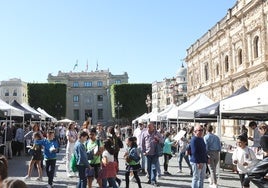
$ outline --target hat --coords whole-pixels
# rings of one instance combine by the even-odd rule
[[[138,124],[143,124],[143,120],[141,119],[139,119],[138,122]]]
[[[260,139],[260,143],[261,147],[263,150],[263,151],[268,152],[268,135],[263,135]]]

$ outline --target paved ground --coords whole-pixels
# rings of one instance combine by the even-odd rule
[[[173,175],[169,176],[163,176],[163,179],[158,180],[160,187],[168,187],[191,188],[191,177],[189,174],[189,170],[184,163],[183,169],[183,173],[177,173],[178,167],[177,157],[173,157],[170,161],[169,168],[169,172]],[[71,178],[66,177],[64,155],[65,150],[63,147],[58,155],[56,167],[56,173],[54,182],[55,188],[75,188],[77,181],[77,177]],[[13,159],[9,161],[9,177],[15,177],[21,179],[26,175],[28,164],[30,157],[28,156],[23,156],[21,157],[13,157]],[[234,173],[230,170],[224,170],[220,169],[220,174],[219,187],[224,188],[239,188],[241,187],[238,179],[238,175]],[[45,171],[43,171],[44,175],[43,182],[35,181],[38,172],[34,169],[32,180],[26,181],[27,185],[31,188],[37,188],[46,187],[47,183],[47,179]],[[118,176],[122,181],[121,187],[125,187],[124,176],[124,171],[125,167],[124,162],[122,156],[124,152],[120,152],[119,159],[120,157],[120,171]],[[151,185],[145,184],[148,180],[146,176],[140,176],[142,183],[142,187],[145,188],[154,187]],[[225,139],[225,143],[233,145],[234,141],[229,139]],[[129,187],[134,188],[138,187],[136,183],[131,182]],[[161,158],[160,162],[161,166],[161,170],[163,170],[163,159]],[[207,179],[205,181],[205,188],[209,187]],[[95,180],[92,186],[97,188]],[[251,188],[256,188],[252,184]]]

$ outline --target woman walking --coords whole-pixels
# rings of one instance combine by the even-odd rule
[[[141,167],[140,162],[140,158],[137,147],[136,138],[134,137],[130,137],[126,139],[127,148],[127,152],[125,153],[124,157],[126,161],[126,171],[125,176],[126,184],[126,188],[129,188],[129,180],[130,172],[133,172],[133,174],[135,178],[139,188],[141,188],[141,182],[139,177],[138,172],[139,171]]]

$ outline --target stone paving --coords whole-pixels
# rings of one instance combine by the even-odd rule
[[[168,187],[191,188],[191,179],[190,172],[185,163],[183,163],[183,173],[177,173],[178,169],[178,165],[177,156],[171,158],[169,165],[169,171],[172,175],[163,175],[161,179],[158,180],[160,187]],[[54,182],[54,188],[75,188],[78,178],[76,177],[68,178],[65,171],[65,162],[64,158],[65,154],[65,149],[61,148],[56,165],[56,172]],[[9,176],[12,177],[18,178],[23,180],[23,178],[26,174],[27,169],[30,156],[23,156],[19,157],[13,157],[13,159],[9,160]],[[226,169],[220,169],[219,172],[220,172],[219,187],[224,188],[239,188],[241,187],[239,182],[238,175],[230,170]],[[31,180],[27,180],[26,182],[29,188],[46,187],[47,183],[47,179],[45,170],[43,170],[43,182],[36,181],[37,175],[37,170],[35,169],[32,176]],[[120,165],[120,170],[118,176],[122,181],[120,188],[121,187],[125,187],[125,179],[124,174],[125,164],[123,158],[122,159],[124,149],[123,148],[119,155]],[[148,181],[147,177],[144,175],[140,176],[142,183],[142,187],[145,188],[153,187],[153,186],[145,183]],[[138,187],[135,182],[130,182],[130,187],[134,188]],[[235,142],[231,140],[226,138],[225,143],[232,144]],[[160,159],[161,170],[163,171],[163,156]],[[207,178],[204,185],[205,188],[209,187]],[[97,187],[96,181],[94,180],[93,187]],[[255,188],[255,186],[251,185],[251,188]]]

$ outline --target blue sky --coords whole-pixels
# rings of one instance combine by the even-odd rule
[[[99,70],[110,70],[112,74],[119,74],[128,73],[130,83],[151,83],[155,81],[161,81],[165,78],[170,78],[176,75],[176,71],[180,68],[182,59],[186,57],[186,50],[198,39],[226,15],[228,9],[235,5],[236,0],[222,0],[216,1],[208,0],[183,1],[179,0],[73,0],[11,0],[7,1],[0,1],[0,60],[1,68],[0,81],[12,78],[19,78],[26,82],[36,82],[40,83],[47,82],[47,77],[49,73],[57,75],[58,71],[71,72],[78,59],[78,66],[74,71],[85,71],[88,61],[88,71],[96,71],[97,61]]]

